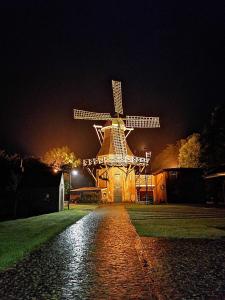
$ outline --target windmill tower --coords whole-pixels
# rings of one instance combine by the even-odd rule
[[[74,119],[106,121],[105,126],[94,125],[101,147],[96,157],[91,159],[84,159],[83,164],[95,180],[97,186],[107,190],[107,202],[134,202],[136,199],[136,193],[135,172],[136,168],[146,168],[150,158],[134,156],[127,143],[127,137],[134,128],[160,128],[159,117],[129,116],[123,117],[122,95],[121,88],[121,82],[112,80],[112,84],[115,112],[117,116],[113,117],[108,113],[99,113],[75,109],[74,110]]]

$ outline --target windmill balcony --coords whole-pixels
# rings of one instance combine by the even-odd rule
[[[116,165],[119,166],[133,165],[144,166],[147,164],[148,164],[149,160],[144,157],[139,157],[127,155],[128,156],[118,155],[120,154],[114,155],[115,154],[111,155],[103,156],[99,156],[96,158],[88,159],[84,159],[83,162],[83,166],[105,165],[114,166]]]

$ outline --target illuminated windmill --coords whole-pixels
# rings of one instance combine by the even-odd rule
[[[140,167],[145,168],[149,161],[149,158],[143,157],[138,157],[134,156],[127,143],[127,137],[134,128],[160,128],[159,117],[130,116],[122,117],[123,113],[122,99],[121,82],[112,80],[112,84],[115,112],[117,116],[113,117],[108,113],[99,113],[75,109],[74,110],[74,119],[106,121],[105,126],[94,125],[101,147],[96,157],[97,158],[83,160],[83,164],[95,180],[96,184],[98,187],[107,189],[107,201],[112,202],[119,202],[123,201],[131,202],[136,200],[135,167]]]

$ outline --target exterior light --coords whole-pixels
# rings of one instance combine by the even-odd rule
[[[69,176],[69,194],[68,205],[68,209],[69,211],[70,198],[72,186],[71,184],[72,178],[72,176],[77,176],[78,174],[78,170],[74,169],[72,169],[71,171],[70,169]]]
[[[72,169],[71,174],[74,176],[78,175],[78,171],[77,170],[73,170]]]

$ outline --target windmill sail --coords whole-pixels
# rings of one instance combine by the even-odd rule
[[[160,126],[159,117],[153,117],[135,116],[126,116],[126,127],[139,128],[159,128]]]
[[[111,115],[108,113],[99,113],[87,111],[82,110],[74,109],[74,119],[78,119],[91,120],[109,120],[111,119]]]
[[[122,98],[121,83],[120,81],[116,81],[112,80],[112,84],[113,94],[114,102],[115,112],[119,114],[123,114]]]

